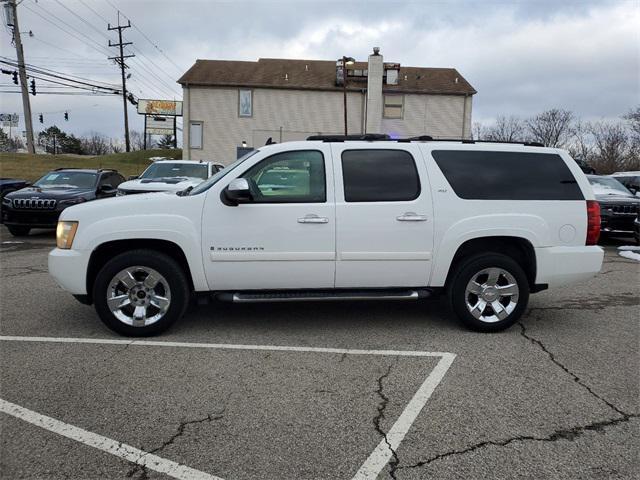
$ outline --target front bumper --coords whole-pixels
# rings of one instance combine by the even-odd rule
[[[59,286],[74,295],[88,295],[86,278],[88,265],[90,256],[90,252],[70,249],[66,250],[55,248],[49,253],[48,260],[48,266],[49,272]]]
[[[599,246],[564,246],[562,247],[543,247],[535,249],[537,264],[536,284],[547,284],[552,287],[576,283],[590,278],[598,274],[602,266],[605,251]]]
[[[3,224],[7,225],[26,226],[34,228],[55,228],[57,224],[60,215],[63,209],[59,210],[14,210],[5,206],[2,210],[1,216]]]

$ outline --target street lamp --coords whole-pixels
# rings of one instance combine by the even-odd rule
[[[343,92],[344,114],[344,131],[345,137],[348,133],[347,122],[347,92],[346,88],[347,82],[347,65],[353,65],[355,62],[355,58],[343,56],[342,58],[343,80]]]

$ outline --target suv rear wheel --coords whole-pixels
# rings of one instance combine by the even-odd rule
[[[148,250],[134,250],[116,256],[105,264],[96,277],[93,290],[93,297],[96,309],[102,321],[111,329],[123,335],[132,336],[146,336],[158,334],[167,329],[174,322],[183,315],[188,304],[189,294],[188,281],[182,268],[170,257],[160,252]]]
[[[495,332],[503,330],[514,324],[520,317],[527,306],[529,295],[529,287],[526,275],[521,266],[509,256],[494,253],[476,255],[464,260],[459,266],[453,277],[448,289],[449,300],[451,307],[461,322],[467,327],[474,330],[486,332]]]

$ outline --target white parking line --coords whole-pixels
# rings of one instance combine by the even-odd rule
[[[375,479],[391,459],[410,428],[455,359],[455,354],[446,352],[407,351],[401,350],[372,350],[333,348],[229,344],[112,339],[71,338],[64,337],[0,336],[0,341],[89,344],[126,345],[158,347],[217,349],[235,350],[346,354],[351,355],[370,355],[416,357],[441,357],[436,366],[426,378],[393,425],[368,458],[360,467],[353,480]],[[149,468],[166,473],[180,479],[221,479],[155,456],[134,448],[39,414],[0,399],[3,404],[0,410],[24,420],[31,421],[6,410],[5,404],[55,422],[67,428],[76,429],[84,434],[84,439],[94,436],[102,441],[111,442],[117,447],[121,444],[124,451],[119,454],[117,449],[100,447],[105,443],[98,442],[88,443],[74,436],[67,435],[64,428],[54,430],[41,423],[31,422],[39,426],[142,465],[141,460]],[[162,468],[182,468],[191,475],[206,475],[204,476],[178,476],[174,473],[154,468],[158,459]],[[146,459],[153,458],[153,462],[149,463]],[[140,452],[135,454],[129,452]]]
[[[41,414],[4,400],[0,398],[0,411],[17,418],[47,430],[137,464],[158,472],[166,474],[180,480],[222,480],[221,478],[199,471],[125,444]]]

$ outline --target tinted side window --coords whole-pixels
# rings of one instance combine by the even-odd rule
[[[350,150],[342,152],[342,164],[345,198],[347,202],[409,201],[417,198],[420,193],[420,184],[417,170],[413,157],[408,152],[401,150],[375,150]]]
[[[320,151],[291,151],[273,155],[261,161],[241,176],[248,180],[255,203],[321,203],[326,201],[326,188],[324,158]]]
[[[583,195],[575,179],[562,158],[558,154],[513,152],[436,150],[432,154],[437,164],[458,196],[464,199],[509,200],[584,200]]]

